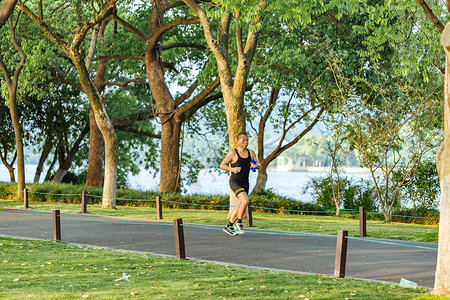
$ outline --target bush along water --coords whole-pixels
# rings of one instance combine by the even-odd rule
[[[358,181],[353,181],[347,177],[341,178],[340,197],[340,201],[343,217],[358,218],[358,214],[354,213],[361,207],[365,207],[367,212],[367,219],[378,220],[384,220],[384,215],[380,212],[373,182],[370,180],[359,179]],[[421,224],[434,225],[439,223],[439,210],[424,205],[411,208],[405,208],[399,205],[394,210],[392,216],[391,221],[396,222]],[[303,194],[309,194],[315,204],[322,207],[335,207],[335,203],[333,199],[333,190],[331,177],[327,176],[322,178],[313,178],[306,184]],[[402,203],[409,203],[403,194]],[[350,210],[350,214],[345,212]]]
[[[183,195],[175,193],[160,193],[152,191],[140,191],[128,189],[117,189],[116,205],[155,207],[155,199],[158,195],[162,201],[163,207],[183,209],[204,209],[229,210],[229,195]],[[48,182],[40,184],[37,183],[27,184],[29,197],[29,201],[44,202],[75,203],[81,203],[81,193],[86,190],[88,204],[101,204],[102,200],[102,189],[83,185]],[[324,208],[318,205],[300,202],[277,195],[271,191],[264,191],[249,196],[252,203],[253,211],[258,212],[285,213],[300,213],[327,212]],[[13,183],[0,183],[0,199],[16,200],[17,196],[17,185]]]

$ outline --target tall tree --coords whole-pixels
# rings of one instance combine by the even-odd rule
[[[246,131],[246,121],[244,111],[244,95],[247,88],[247,82],[255,53],[257,48],[261,28],[266,25],[263,19],[268,15],[274,15],[281,19],[285,20],[288,26],[295,26],[311,20],[311,15],[321,4],[317,5],[314,1],[266,1],[262,0],[248,1],[227,1],[209,2],[200,4],[192,0],[183,0],[199,18],[203,28],[205,39],[209,48],[215,57],[221,85],[227,118],[229,149],[234,149],[237,135]],[[234,194],[230,192],[230,214],[233,209],[235,200]]]
[[[167,55],[163,53],[183,48],[185,53],[190,53],[192,48],[190,65],[193,65],[192,57],[199,56],[194,53],[200,51],[200,62],[205,60],[203,53],[206,46],[194,42],[185,34],[174,40],[163,37],[169,33],[174,33],[181,26],[199,23],[199,19],[190,17],[183,8],[184,4],[178,1],[170,2],[163,0],[155,0],[147,9],[148,15],[146,21],[147,29],[140,29],[138,25],[116,14],[114,20],[139,38],[143,44],[144,60],[148,82],[156,107],[155,113],[160,121],[161,127],[160,181],[159,192],[177,192],[181,189],[179,184],[180,168],[180,135],[183,122],[188,119],[201,107],[222,95],[214,92],[219,83],[219,79],[208,79],[203,82],[197,78],[183,79],[191,84],[185,91],[176,97],[171,93],[167,77],[169,77],[163,68],[168,67],[172,68],[176,65],[165,61]],[[199,67],[200,74],[203,67]]]
[[[439,233],[438,258],[433,293],[437,295],[443,295],[450,296],[450,283],[448,279],[450,276],[450,101],[449,97],[450,93],[450,24],[447,23],[441,37],[441,42],[446,54],[445,74],[444,97],[444,141],[439,150],[437,164],[441,190],[440,213]]]
[[[41,29],[47,38],[49,38],[73,63],[77,71],[80,83],[89,100],[94,112],[97,125],[102,133],[105,143],[105,176],[103,190],[102,206],[105,208],[114,208],[116,203],[117,175],[117,138],[112,124],[107,113],[101,97],[90,76],[89,70],[93,54],[91,51],[87,56],[84,52],[82,46],[88,32],[98,25],[114,11],[117,0],[109,0],[107,1],[98,1],[94,2],[91,10],[87,16],[80,14],[79,9],[85,4],[79,3],[71,7],[57,1],[45,6],[39,0],[37,7],[39,13],[35,13],[25,2],[18,4],[19,9],[25,12]],[[77,15],[79,18],[77,27],[71,32],[63,27],[64,18],[68,17],[72,18]],[[55,22],[61,22],[52,24],[48,23],[51,17],[55,17],[54,13],[60,19]]]
[[[15,67],[14,70],[9,70],[7,65],[4,61],[3,57],[0,53],[0,69],[1,69],[6,83],[9,102],[10,114],[15,134],[17,161],[17,168],[18,176],[17,180],[18,198],[19,201],[23,200],[23,191],[25,187],[25,162],[23,140],[22,129],[20,123],[17,107],[17,92],[20,74],[25,64],[26,59],[26,55],[16,37],[16,29],[21,16],[19,12],[13,21],[13,10],[9,14],[8,22],[10,31],[12,44],[15,50],[19,54],[20,58],[19,63],[15,62],[14,55],[11,56],[12,61],[7,64]],[[7,1],[2,4],[1,10],[7,10],[0,13],[2,14],[1,18],[6,18],[13,2],[14,1]],[[0,24],[4,23],[0,18]]]
[[[0,158],[3,164],[8,170],[10,177],[10,182],[15,182],[14,165],[17,157],[15,144],[14,131],[11,120],[10,116],[10,112],[9,107],[5,105],[4,100],[0,94],[0,101],[2,101],[0,104]]]
[[[450,150],[449,103],[449,85],[450,33],[449,24],[444,25],[441,20],[448,18],[450,11],[450,4],[447,0],[446,5],[439,1],[434,1],[416,0],[416,5],[411,4],[407,9],[402,9],[403,12],[413,18],[417,19],[410,31],[421,37],[426,36],[426,38],[420,38],[414,46],[417,49],[426,49],[426,55],[417,55],[417,50],[413,51],[404,51],[404,55],[411,54],[413,57],[408,62],[418,65],[421,71],[426,73],[433,72],[437,69],[444,73],[444,141],[439,149],[437,157],[437,166],[441,190],[439,233],[439,238],[438,259],[433,294],[440,295],[450,296],[450,283],[448,279],[450,275],[450,186],[449,178],[450,170]],[[413,14],[418,5],[424,14]],[[442,48],[443,46],[446,60],[444,65],[443,61]],[[388,12],[395,8],[387,7]],[[422,60],[426,63],[421,64]]]

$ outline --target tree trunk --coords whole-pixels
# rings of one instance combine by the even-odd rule
[[[86,181],[86,186],[102,187],[103,177],[103,169],[104,147],[104,142],[102,134],[99,129],[95,121],[95,116],[93,111],[90,106],[89,113],[89,123],[90,127],[89,144],[89,158],[87,174]]]
[[[67,173],[71,166],[74,158],[76,154],[79,150],[81,143],[89,131],[89,124],[86,125],[72,146],[72,148],[65,153],[65,152],[69,145],[66,145],[59,148],[60,153],[59,168],[55,174],[52,181],[57,182],[61,182]],[[67,141],[67,138],[64,140]]]
[[[0,28],[4,25],[14,10],[15,6],[18,1],[16,0],[5,0],[0,7]]]
[[[14,183],[16,182],[15,179],[14,168],[13,166],[15,162],[16,158],[16,152],[10,164],[7,161],[7,157],[8,155],[6,151],[4,156],[0,154],[0,155],[2,162],[4,165],[8,170],[10,177],[10,182]]]
[[[258,171],[258,175],[255,187],[254,188],[251,193],[255,193],[264,190],[266,187],[267,177],[268,179],[267,172],[268,163],[264,160],[259,162],[261,165],[259,170]]]
[[[180,188],[178,183],[179,157],[179,147],[182,119],[176,115],[176,104],[170,92],[164,77],[164,71],[162,67],[160,58],[157,49],[153,48],[149,45],[146,49],[145,59],[146,71],[150,89],[157,105],[157,110],[161,123],[161,140],[160,163],[160,177],[159,192],[179,192]],[[157,21],[163,19],[163,11],[155,11],[152,11],[152,17],[149,26],[155,30],[158,28]],[[148,35],[152,36],[153,32]]]
[[[179,164],[180,164],[179,157],[179,145],[182,122],[174,117],[172,118],[163,124],[162,123],[161,140],[161,146],[160,179],[159,192],[180,192],[180,188],[178,180]]]
[[[445,80],[444,89],[444,141],[439,150],[437,160],[437,168],[440,182],[441,192],[440,212],[439,235],[437,265],[435,277],[435,285],[432,293],[436,295],[450,296],[450,208],[450,103],[449,99],[450,87],[450,23],[447,23],[441,37],[441,42],[446,54]]]
[[[104,106],[101,96],[93,83],[87,70],[80,57],[76,54],[73,54],[72,60],[77,70],[82,87],[89,99],[95,116],[95,121],[103,136],[105,144],[105,170],[102,205],[103,208],[115,208],[116,202],[117,180],[117,163],[118,159],[117,148],[117,137],[113,126]]]
[[[17,165],[18,178],[17,182],[18,196],[18,201],[23,201],[23,193],[25,186],[25,179],[24,156],[22,132],[17,109],[17,90],[20,72],[22,70],[26,60],[26,56],[16,39],[15,34],[15,30],[17,23],[13,26],[14,22],[10,18],[12,15],[17,1],[13,0],[6,0],[0,8],[0,29],[8,19],[11,33],[11,40],[14,47],[21,57],[21,60],[12,77],[9,73],[7,67],[4,63],[2,58],[0,56],[0,67],[4,75],[8,90],[9,95],[10,113],[14,130],[16,143]]]
[[[102,187],[103,177],[104,144],[103,137],[95,121],[95,116],[91,106],[89,107],[89,124],[90,128],[89,147],[89,152],[88,167],[86,179],[86,186]],[[106,86],[105,80],[106,70],[106,60],[101,60],[97,67],[96,75],[93,82],[100,94],[102,94]],[[107,25],[110,21],[112,19],[109,17],[103,21],[99,29],[99,36],[104,38],[104,33]]]
[[[435,276],[435,282],[433,292],[434,295],[441,295],[450,296],[450,252],[449,248],[450,242],[450,139],[446,137],[444,142],[439,149],[437,165],[438,163],[439,176],[441,192],[440,211],[439,236],[437,264]],[[448,98],[448,91],[449,83],[448,70],[449,66],[447,62],[446,70],[445,93],[445,123],[450,122],[448,117],[450,112]],[[444,134],[449,135],[448,131]],[[447,61],[450,59],[447,55]]]
[[[17,109],[16,94],[15,90],[14,92],[10,91],[9,99],[11,117],[14,129],[16,143],[17,161],[17,172],[18,174],[17,179],[18,201],[23,201],[23,192],[25,188],[25,178],[24,157],[23,140],[22,136],[22,132]]]
[[[45,177],[44,180],[45,181],[49,181],[52,174],[51,174],[54,167],[57,161],[58,153],[56,149],[55,150],[55,151],[53,159],[51,163],[50,164]]]
[[[340,216],[340,207],[336,202],[336,215],[335,213],[336,217],[338,217]]]
[[[44,144],[40,158],[37,166],[34,179],[34,183],[38,183],[40,180],[41,175],[44,165],[44,164],[48,157],[52,149],[53,137],[51,134],[48,134],[44,143]]]
[[[67,174],[68,170],[68,168],[63,167],[59,167],[52,180],[54,182],[61,182],[66,174]]]

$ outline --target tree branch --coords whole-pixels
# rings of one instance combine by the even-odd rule
[[[57,73],[52,76],[52,77],[62,83],[68,85],[77,90],[83,93],[84,93],[84,90],[80,84],[77,84],[68,80],[64,79],[66,78],[62,76]]]
[[[150,119],[155,117],[152,111],[150,110],[137,110],[129,115],[124,117],[113,119],[111,121],[113,126],[119,128],[125,128],[131,125],[136,121],[145,120]]]
[[[444,29],[444,26],[440,21],[435,15],[432,11],[428,5],[425,0],[416,0],[416,1],[423,9],[425,13],[425,14],[428,18],[435,26],[439,31],[440,32],[442,33]]]
[[[243,51],[242,34],[242,29],[240,25],[239,26],[240,18],[240,11],[236,11],[236,20],[237,26],[236,31],[236,35],[237,51],[239,60],[243,60],[244,59],[243,55],[244,49]]]
[[[144,131],[141,131],[133,128],[125,127],[115,127],[115,129],[120,130],[125,132],[129,132],[138,134],[142,135],[147,136],[158,139],[161,139],[161,135],[156,134]]]
[[[206,97],[208,95],[220,84],[220,80],[221,79],[217,78],[215,80],[210,83],[207,87],[191,100],[183,105],[177,109],[176,113],[181,116],[191,111],[195,111],[197,110],[203,105],[202,102]]]
[[[70,57],[69,48],[67,43],[61,38],[56,35],[45,22],[34,14],[28,7],[23,4],[17,4],[18,9],[19,9],[29,16],[41,29],[47,37],[61,49],[64,53]]]
[[[198,80],[195,80],[195,81],[188,89],[184,94],[179,97],[175,99],[176,104],[176,108],[177,107],[181,104],[188,98],[190,97],[198,86]]]
[[[201,50],[206,50],[207,48],[206,46],[193,43],[185,42],[181,42],[177,43],[174,43],[162,45],[161,48],[163,50],[167,50],[175,48],[195,48]]]
[[[115,59],[119,60],[124,59],[135,60],[139,60],[143,61],[144,60],[144,56],[140,56],[122,55],[111,55],[107,56],[100,56],[95,58],[94,61],[105,60],[110,60]]]
[[[106,4],[96,16],[96,17],[92,19],[88,22],[83,25],[74,36],[72,42],[70,46],[70,50],[73,51],[77,51],[85,37],[88,31],[95,26],[103,21],[107,16],[111,14],[115,8],[115,3],[119,0],[108,0]]]
[[[15,30],[16,28],[17,22],[16,25],[13,25],[13,22],[11,18],[8,19],[11,33],[11,39],[14,47],[21,57],[21,60],[14,73],[14,80],[13,78],[14,89],[17,89],[17,87],[19,79],[19,75],[25,64],[26,58],[26,56],[22,48],[19,44],[16,39]]]
[[[146,35],[140,31],[132,25],[127,22],[115,14],[112,17],[117,23],[121,25],[125,28],[129,30],[130,32],[134,34],[140,39],[145,42],[149,39],[148,38],[147,35]]]
[[[166,7],[167,9],[167,10],[178,7],[186,4],[182,1],[175,1],[173,2],[168,3]]]
[[[163,25],[159,27],[158,28],[154,33],[149,42],[148,49],[153,49],[157,44],[162,34],[175,27],[181,25],[189,25],[196,24],[200,22],[200,19],[197,17],[193,18],[187,19],[177,19]]]
[[[141,81],[137,78],[133,79],[131,79],[126,81],[123,83],[119,83],[115,82],[107,81],[104,82],[105,85],[112,85],[122,87],[124,87],[128,85],[133,82],[136,82],[142,85],[143,87],[145,84],[145,83]]]

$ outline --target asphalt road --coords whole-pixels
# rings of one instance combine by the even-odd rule
[[[222,231],[222,227],[193,224],[185,224],[184,230],[186,254],[189,259],[212,261],[228,264],[233,264],[306,273],[313,273],[333,275],[336,250],[336,236],[317,235],[253,229],[247,229],[244,235],[230,236]],[[346,277],[359,278],[399,283],[402,278],[412,281],[423,287],[433,288],[437,257],[437,244],[374,239],[348,238]],[[121,250],[137,251],[155,254],[176,256],[173,222],[155,221],[77,214],[62,213],[61,218],[61,241],[69,243],[75,243]],[[12,209],[4,209],[0,214],[0,235],[16,237],[49,240],[53,239],[53,217],[51,212],[42,212],[34,210]]]

